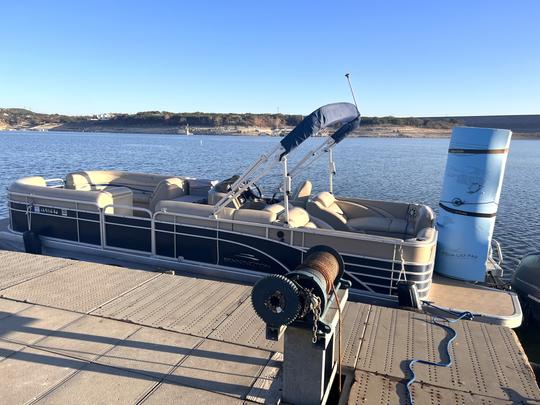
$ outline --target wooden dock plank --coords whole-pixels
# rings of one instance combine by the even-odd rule
[[[371,305],[349,302],[347,305],[343,314],[342,325],[342,352],[343,358],[342,362],[343,366],[354,368],[356,364],[360,349],[363,339],[371,307]]]
[[[201,338],[191,336],[152,328],[140,327],[138,330],[127,338],[118,342],[113,348],[100,356],[96,361],[98,364],[124,369],[128,371],[146,375],[160,379],[162,379],[168,374],[187,356],[191,353],[194,348],[202,342]]]
[[[35,399],[45,391],[53,387],[78,370],[88,364],[87,362],[29,347],[25,347],[0,363],[0,374],[2,377],[2,382],[0,385],[0,397],[3,403],[10,404],[26,403]]]
[[[458,333],[451,350],[453,365],[447,368],[416,364],[415,369],[418,382],[449,389],[507,400],[518,401],[529,399],[540,400],[540,395],[533,374],[513,331],[507,328],[468,321],[461,321],[451,325]],[[448,360],[445,356],[446,341],[451,337],[450,332],[439,326],[435,326],[430,323],[431,317],[413,312],[373,306],[356,366],[357,369],[404,380],[408,378],[408,362],[414,358],[438,362]]]
[[[208,336],[232,312],[249,296],[250,288],[246,286],[216,281],[163,274],[157,278],[92,312],[96,315],[117,319],[126,320],[140,324],[171,330],[203,337]]]
[[[0,319],[7,317],[31,307],[31,304],[14,301],[3,299],[0,298]]]
[[[71,264],[58,269],[1,291],[0,296],[6,298],[85,313],[94,309],[147,281],[160,275],[152,272],[137,270],[126,271],[126,269],[117,267],[84,262],[75,262],[67,261]]]
[[[252,347],[275,351],[283,352],[283,339],[277,342],[266,339],[266,327],[262,320],[257,315],[252,307],[251,298],[249,297],[233,312],[221,324],[210,336],[210,338],[222,341],[241,344]]]
[[[178,405],[179,403],[203,405],[241,405],[246,403],[239,399],[205,390],[164,382],[163,382],[141,402],[145,405]]]
[[[112,348],[140,328],[139,326],[123,322],[118,322],[102,318],[89,316],[84,316],[63,328],[53,332],[49,336],[38,343],[34,347],[45,350],[90,361],[93,361]]]
[[[0,375],[8,377],[0,381],[0,398],[7,403],[39,402],[56,403],[72,402],[75,397],[78,403],[116,402],[133,403],[164,403],[187,399],[192,403],[273,402],[279,392],[282,343],[265,340],[265,326],[252,309],[249,286],[59,259],[50,262],[45,273],[36,272],[41,257],[9,252],[16,267],[10,286],[1,291],[8,299],[0,299],[0,357]],[[351,389],[350,403],[404,403],[404,382],[408,379],[407,364],[411,359],[444,360],[443,349],[450,334],[444,328],[431,325],[429,315],[349,302],[344,312],[342,321],[344,366],[355,369],[355,381]],[[531,369],[514,332],[507,328],[464,321],[453,325],[459,334],[452,348],[454,365],[448,369],[421,365],[415,366],[418,378],[412,389],[416,403],[508,403],[512,401],[540,402],[540,393]]]
[[[124,369],[119,369],[105,366],[93,363],[89,363],[83,368],[75,373],[59,385],[43,396],[38,399],[37,404],[71,404],[88,405],[113,403],[126,404],[135,403],[144,396],[149,389],[158,383],[158,379],[150,376],[130,372]]]
[[[278,352],[274,352],[271,358],[253,385],[247,396],[247,400],[257,403],[270,404],[278,403],[281,396],[282,382],[282,374],[281,372],[283,360],[283,354]]]
[[[41,396],[39,403],[69,403],[74,398],[82,398],[78,403],[92,404],[104,402],[137,403],[146,397],[182,359],[184,359],[202,339],[186,335],[143,327],[139,328],[126,339],[116,341],[115,345],[110,348],[86,366],[72,376]],[[118,324],[123,322],[107,321]]]
[[[351,389],[348,404],[352,405],[391,404],[408,404],[408,398],[404,382],[400,380],[386,376],[358,370],[355,376],[356,380]],[[491,397],[478,395],[467,392],[459,391],[433,386],[423,385],[417,384],[412,386],[412,396],[415,404],[480,404],[484,405],[507,404],[512,404],[512,401],[499,399]]]
[[[60,328],[70,324],[81,317],[81,315],[73,312],[32,305],[5,318],[0,323],[0,339],[6,341],[23,345],[30,345],[38,342],[49,336]],[[0,299],[1,306],[6,300]]]
[[[169,383],[203,389],[240,399],[245,399],[257,379],[272,357],[272,352],[211,340],[204,340],[202,344],[195,348],[189,356],[169,375],[164,378]]]
[[[433,277],[433,282],[429,294],[429,300],[437,305],[457,311],[462,311],[466,310],[478,314],[490,314],[509,317],[515,314],[516,310],[510,293],[506,291],[502,290],[483,288],[479,286],[439,276],[435,274]],[[468,292],[473,289],[474,293]]]
[[[0,291],[7,288],[32,279],[56,270],[70,266],[76,262],[70,260],[46,256],[37,255],[23,254],[16,252],[8,252],[4,251],[0,261]]]

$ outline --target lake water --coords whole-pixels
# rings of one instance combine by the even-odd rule
[[[198,136],[149,135],[138,134],[0,132],[0,217],[8,216],[5,202],[5,188],[19,177],[39,175],[49,178],[64,177],[67,172],[82,170],[109,169],[183,175],[203,178],[222,179],[243,171],[256,157],[276,146],[280,139],[265,137]],[[334,151],[338,172],[334,182],[334,192],[339,195],[425,203],[437,210],[449,143],[449,139],[407,139],[356,138],[344,140]],[[504,267],[508,278],[521,256],[529,252],[540,251],[540,141],[530,140],[512,140],[494,236],[501,242],[505,258]],[[323,159],[311,166],[295,184],[306,178],[313,180],[315,190],[322,191],[328,189],[327,161]],[[532,361],[540,362],[540,348],[537,328],[521,329],[520,336]],[[265,193],[272,194],[280,179],[275,176],[260,182]],[[306,151],[323,140],[310,138],[301,148]],[[296,153],[290,160],[294,164],[294,157],[304,153]]]
[[[47,178],[64,177],[66,173],[79,170],[110,169],[182,175],[216,179],[222,179],[241,172],[258,156],[278,143],[279,139],[270,137],[184,136],[137,134],[109,134],[50,132],[0,132],[0,201],[5,201],[5,189],[13,181],[23,176],[40,175]],[[437,210],[449,139],[407,139],[355,138],[346,140],[334,150],[337,169],[334,185],[336,194],[377,199],[400,200],[425,203]],[[511,146],[495,230],[495,238],[501,242],[505,259],[504,267],[507,275],[514,269],[520,257],[529,252],[540,251],[540,142],[533,140],[513,140]],[[316,190],[326,190],[328,186],[326,159],[322,159],[307,169],[302,178],[312,179]],[[272,194],[279,181],[279,176],[269,177],[261,182],[264,193]],[[310,138],[301,148],[307,150],[323,140]],[[6,204],[0,202],[0,217],[7,216]],[[300,150],[291,159],[302,154]]]

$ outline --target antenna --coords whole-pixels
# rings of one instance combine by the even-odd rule
[[[354,90],[351,83],[350,77],[350,73],[346,73],[345,76],[347,79],[348,83],[352,96],[353,100],[357,110],[358,112],[358,106],[355,95]]]

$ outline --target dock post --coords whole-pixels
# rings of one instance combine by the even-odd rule
[[[327,390],[327,383],[334,379],[332,374],[335,374],[334,339],[326,340],[326,347],[322,348],[311,343],[312,333],[310,330],[299,328],[290,327],[285,331],[283,374],[283,401],[287,403],[296,404],[322,404]]]
[[[448,277],[469,281],[484,282],[491,243],[511,137],[511,131],[503,129],[475,128],[463,127],[465,128],[454,128],[450,143],[437,221],[438,241],[435,271]]]
[[[329,395],[336,375],[338,371],[338,350],[336,342],[339,338],[339,313],[336,302],[325,315],[323,322],[330,326],[330,332],[319,338],[317,343],[312,343],[313,334],[312,330],[299,326],[288,326],[284,333],[283,389],[282,400],[286,403],[302,405],[325,404]],[[338,290],[340,304],[342,313],[348,297],[348,290]]]

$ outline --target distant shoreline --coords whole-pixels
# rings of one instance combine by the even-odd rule
[[[176,113],[161,111],[149,111],[132,114],[111,113],[89,116],[73,116],[37,113],[29,110],[13,108],[0,108],[0,131],[47,131],[167,134],[184,135],[188,132],[197,135],[264,136],[284,136],[303,120],[303,115],[279,114],[268,114],[204,113],[200,112],[188,113]],[[349,137],[422,138],[448,138],[453,127],[464,126],[511,129],[517,139],[540,139],[540,114],[533,115],[464,116],[448,117],[362,117],[360,128],[353,132]],[[327,128],[323,135],[329,134],[338,128]]]
[[[89,128],[73,126],[44,125],[30,128],[0,128],[0,132],[67,132],[90,133],[135,134],[186,136],[183,129],[156,127],[93,127]],[[364,126],[349,135],[349,138],[421,138],[442,139],[449,138],[451,134],[451,129],[436,129],[401,126]],[[285,136],[293,127],[282,128],[278,130],[266,127],[190,127],[190,135],[213,136],[252,136],[257,137],[261,136],[276,137]],[[540,132],[513,132],[513,139],[533,139],[540,140]],[[326,132],[319,136],[324,136],[331,132]]]

